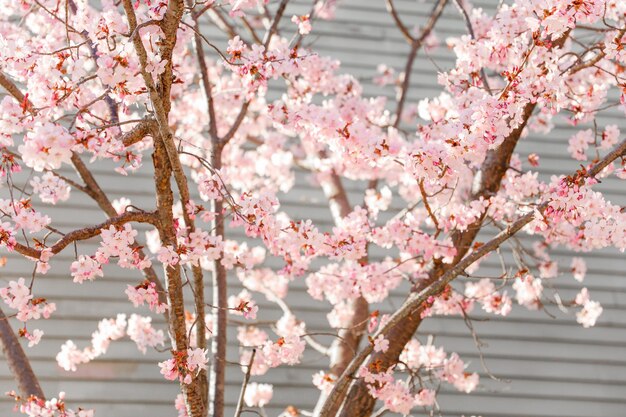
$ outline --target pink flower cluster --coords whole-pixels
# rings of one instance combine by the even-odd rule
[[[164,346],[164,336],[163,331],[154,329],[151,324],[151,318],[132,314],[128,320],[125,314],[118,314],[115,319],[104,319],[99,322],[97,331],[92,333],[91,346],[81,350],[70,340],[63,344],[60,351],[56,357],[58,365],[67,371],[76,371],[78,365],[87,363],[106,353],[112,341],[118,340],[127,335],[136,343],[139,350],[145,354],[148,347]]]
[[[252,295],[246,290],[242,290],[237,296],[233,296],[229,297],[228,302],[229,309],[232,314],[239,315],[243,315],[245,319],[255,320],[259,309],[255,302],[252,299]]]
[[[103,277],[102,265],[93,257],[86,256],[81,254],[78,259],[72,263],[70,268],[71,274],[73,278],[73,282],[82,284],[86,280],[92,281],[99,277]]]
[[[413,338],[405,347],[401,355],[401,360],[410,370],[431,372],[437,378],[452,385],[458,390],[467,393],[474,391],[478,385],[479,381],[479,376],[475,373],[469,373],[465,371],[466,365],[455,352],[448,356],[442,348],[438,348],[430,343],[423,345]]]
[[[193,379],[193,375],[198,373],[202,370],[206,370],[208,361],[207,355],[207,351],[199,348],[189,348],[185,351],[173,351],[173,358],[167,360],[159,363],[160,371],[163,376],[169,380],[174,380],[179,379],[181,383],[190,384]]]
[[[245,403],[249,407],[263,407],[268,404],[271,400],[273,395],[273,385],[268,384],[252,383],[248,384],[244,398]]]
[[[14,398],[19,405],[19,412],[24,415],[30,417],[94,417],[94,410],[83,409],[79,408],[75,410],[69,409],[65,402],[65,392],[60,392],[57,398],[53,398],[49,400],[40,399],[35,396],[31,396],[25,399],[21,397],[14,392],[9,392],[8,395]]]
[[[133,247],[137,231],[132,229],[131,225],[127,223],[120,227],[112,225],[108,228],[101,231],[101,236],[102,242],[94,257],[95,260],[102,264],[108,263],[111,258],[118,258],[117,264],[122,268],[143,269],[150,266],[151,262],[146,258],[142,258],[139,254]]]
[[[24,137],[24,143],[18,147],[18,149],[26,166],[33,168],[36,172],[41,172],[47,169],[57,169],[64,163],[69,163],[71,158],[72,150],[75,142],[71,134],[63,127],[59,125],[51,123],[46,123],[36,127]]]
[[[375,398],[383,402],[385,406],[389,411],[401,414],[405,416],[409,414],[412,408],[416,406],[421,406],[425,407],[434,405],[435,399],[435,391],[423,388],[414,393],[408,382],[394,379],[392,369],[385,372],[372,372],[366,367],[361,367],[357,376],[363,378],[368,385],[369,394]]]
[[[33,193],[37,194],[42,202],[51,204],[55,204],[60,201],[66,201],[70,196],[70,186],[62,179],[50,172],[47,172],[41,176],[33,178],[30,183],[33,188]]]
[[[483,310],[489,313],[505,316],[510,313],[512,306],[511,299],[507,296],[506,292],[502,294],[496,290],[495,284],[490,279],[484,278],[475,283],[470,282],[466,283],[465,290],[465,297],[478,302],[482,305]]]
[[[127,285],[125,292],[129,299],[133,304],[136,307],[146,304],[149,306],[150,310],[156,313],[161,314],[166,311],[169,307],[167,303],[161,303],[159,300],[159,295],[156,289],[156,283],[147,280],[136,286]]]
[[[52,313],[56,310],[56,304],[47,302],[47,300],[42,298],[34,298],[29,287],[26,286],[24,278],[20,278],[16,281],[10,281],[7,287],[0,288],[0,296],[5,303],[11,308],[17,310],[16,318],[22,322],[26,322],[30,320],[37,320],[41,318],[48,319]]]
[[[10,200],[0,199],[0,212],[10,217],[14,224],[14,228],[17,230],[22,230],[31,234],[38,233],[51,223],[51,218],[48,216],[38,212],[32,207],[30,199]]]
[[[575,304],[580,306],[583,308],[576,314],[577,322],[586,328],[594,326],[597,320],[602,313],[603,309],[599,302],[590,300],[587,288],[582,288],[581,292],[577,295],[575,300]]]

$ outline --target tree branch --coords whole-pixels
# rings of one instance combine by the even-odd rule
[[[581,71],[586,68],[592,67],[596,64],[606,56],[606,52],[603,48],[599,53],[589,60],[581,63],[572,67],[569,71],[570,74],[574,74]],[[620,30],[618,32],[615,39],[620,41],[626,32],[626,26]]]
[[[90,196],[110,218],[117,216],[117,213],[110,201],[78,154],[72,151],[71,161],[80,176],[87,186],[83,186],[53,171],[49,171],[54,175],[62,179],[75,188]],[[147,129],[154,125],[154,120],[147,120],[137,125],[120,139],[126,146],[130,146],[143,138],[148,133]],[[17,87],[16,85],[0,72],[0,82],[4,88],[11,93],[15,99],[25,104],[28,108],[32,109],[33,105],[27,98]],[[159,278],[152,267],[143,270],[144,276],[151,282],[155,283],[157,291],[159,295],[159,302],[166,303],[166,298],[165,291]],[[116,107],[108,101],[109,108],[111,112],[111,116],[113,120],[117,120]],[[145,258],[145,254],[138,244],[132,246],[138,249],[140,257]],[[169,323],[169,313],[165,310],[164,315],[167,323]],[[14,156],[21,157],[11,152]]]
[[[214,361],[211,371],[209,385],[209,392],[211,399],[209,406],[210,415],[214,417],[224,417],[226,383],[225,382],[226,369],[227,331],[228,286],[226,270],[220,259],[216,259],[212,262],[213,272],[213,304],[219,308],[213,315],[213,325],[214,333],[211,346]],[[225,219],[223,202],[219,199],[212,199],[210,209],[215,215],[211,225],[214,236],[221,236],[223,240],[225,236]],[[216,138],[212,139],[211,160],[212,168],[217,171],[222,168],[222,153],[223,149],[222,142]]]
[[[410,295],[400,308],[392,315],[387,323],[373,336],[375,340],[380,334],[390,339],[389,332],[410,320],[421,321],[419,317],[423,303],[431,296],[436,296],[453,280],[468,267],[489,253],[497,249],[500,245],[518,232],[535,218],[535,213],[531,212],[519,218],[489,241],[470,254],[458,261],[444,273],[434,282],[421,290]],[[328,410],[331,402],[340,401],[346,394],[353,375],[372,352],[374,346],[368,345],[356,356],[336,383],[319,417],[330,417]],[[593,177],[617,158],[626,155],[626,140],[624,140],[592,168],[587,171],[586,176]],[[544,203],[537,209],[542,213],[549,203]]]
[[[154,212],[127,212],[111,218],[102,223],[93,226],[75,230],[66,234],[49,248],[53,254],[59,253],[66,247],[74,242],[90,239],[101,234],[102,229],[107,229],[111,226],[120,226],[129,222],[148,223],[157,226],[159,225],[158,218]],[[15,250],[22,255],[39,260],[43,250],[41,250],[26,246],[20,243],[16,243]]]
[[[488,198],[499,190],[501,182],[510,164],[510,159],[523,130],[535,107],[535,103],[528,102],[524,108],[522,122],[512,130],[497,149],[489,151],[481,167],[480,171],[476,174],[472,199]],[[400,325],[393,327],[387,336],[390,341],[390,348],[385,352],[379,352],[372,356],[369,362],[378,361],[384,370],[396,363],[399,356],[403,349],[420,325],[421,321],[419,315],[409,317]],[[341,411],[340,417],[349,417],[353,415],[370,415],[376,401],[368,394],[367,385],[361,380],[355,380],[348,394],[344,392],[333,400],[342,402],[347,396],[351,399],[350,403],[345,403]],[[485,214],[483,214],[463,232],[456,231],[451,234],[451,239],[457,251],[451,265],[454,265],[461,261],[470,248],[472,243],[482,226]],[[451,267],[436,260],[427,278],[420,282],[420,287],[413,291],[418,294],[423,288],[427,288],[440,279]],[[561,48],[569,34],[569,31],[555,41],[553,47]],[[348,382],[342,389],[349,390]],[[328,417],[332,414],[324,414]]]
[[[409,44],[414,44],[415,40],[412,35],[408,29],[403,23],[398,13],[392,0],[385,0],[386,6],[388,11],[391,15],[396,25],[404,36]]]
[[[160,26],[165,34],[159,50],[161,59],[166,60],[165,71],[160,75],[158,83],[155,87],[151,74],[146,71],[147,61],[147,54],[143,43],[139,37],[132,38],[140,63],[142,76],[147,87],[154,110],[158,127],[154,153],[155,169],[157,163],[163,166],[163,171],[155,174],[155,181],[159,195],[157,199],[159,216],[161,221],[160,233],[162,242],[177,247],[177,242],[171,205],[172,193],[168,177],[173,173],[181,198],[183,218],[191,234],[195,229],[194,223],[187,211],[190,195],[186,176],[183,170],[168,122],[168,117],[171,106],[170,91],[173,80],[172,57],[177,38],[176,34],[183,14],[184,4],[182,0],[172,0],[169,4]],[[177,349],[186,349],[187,343],[180,267],[171,267],[167,268],[168,282],[168,293],[170,297],[170,305],[175,312],[173,323]],[[190,417],[204,416],[206,410],[206,373],[201,372],[190,387],[183,387]],[[194,294],[197,317],[197,333],[203,336],[206,329],[204,314],[204,291],[203,274],[199,265],[192,265],[195,289]],[[137,27],[137,20],[130,0],[124,0],[123,4],[129,23],[129,28],[132,33]],[[203,348],[206,342],[206,337],[197,339],[198,347]],[[162,160],[163,156],[167,156],[167,161]],[[170,291],[170,286],[174,286],[174,291]]]
[[[196,16],[192,14],[192,18],[195,26],[194,37],[194,46],[196,54],[196,58],[200,69],[200,74],[202,83],[205,93],[209,115],[209,133],[212,138],[217,138],[217,123],[214,103],[212,93],[212,86],[210,81],[208,68],[206,63],[204,51],[202,47],[202,40],[201,35],[199,32],[199,24]],[[189,5],[192,0],[187,0]]]
[[[466,27],[472,39],[476,40],[475,34],[472,23],[470,17],[464,7],[460,0],[454,0],[454,1],[462,16],[466,25]],[[483,67],[480,72],[482,81],[486,90],[490,94],[492,94],[492,91],[488,82],[488,79]]]
[[[136,125],[129,131],[123,134],[120,140],[126,147],[132,146],[132,145],[141,141],[153,131],[156,125],[155,121],[151,119],[146,119]]]
[[[275,15],[270,27],[266,33],[263,40],[263,44],[266,50],[268,48],[272,38],[275,33],[277,32],[278,26],[283,15],[286,7],[289,0],[281,0],[281,1]]]
[[[13,81],[8,78],[4,72],[0,71],[0,85],[6,89],[8,93],[14,97],[18,102],[23,103],[26,101],[26,97],[19,89]]]
[[[404,77],[400,91],[398,96],[393,127],[397,128],[400,124],[404,106],[410,85],[410,81],[412,70],[417,53],[422,46],[425,39],[429,36],[442,13],[448,0],[438,0],[434,7],[429,19],[418,38],[414,38],[409,35],[409,43],[411,46],[404,71]],[[387,0],[387,5],[395,20],[397,17],[396,23],[405,36],[406,28],[399,19],[391,0]]]
[[[243,380],[241,389],[235,412],[235,417],[240,417],[241,413],[242,413],[245,395],[246,389],[250,379],[251,373],[252,368],[256,354],[256,349],[253,349],[247,369]]]
[[[17,384],[21,396],[27,398],[30,396],[35,396],[42,399],[46,399],[43,391],[27,357],[15,333],[12,328],[8,319],[0,307],[0,342],[5,359],[10,370]]]
[[[227,133],[222,137],[220,141],[222,146],[227,144],[234,136],[244,120],[248,110],[250,103],[249,101],[245,101],[242,106],[233,124]]]

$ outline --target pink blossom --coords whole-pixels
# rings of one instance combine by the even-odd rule
[[[24,278],[20,278],[16,281],[10,281],[7,287],[0,288],[0,296],[9,307],[18,310],[24,309],[33,297],[31,294],[30,290],[25,284]]]
[[[312,381],[314,386],[318,388],[321,392],[327,395],[331,392],[334,386],[337,377],[332,374],[327,373],[323,371],[319,371],[313,375]]]
[[[159,362],[160,372],[164,377],[165,379],[170,380],[175,380],[179,378],[179,374],[176,363],[174,359],[169,359],[163,362]]]
[[[111,202],[111,203],[115,209],[116,213],[121,214],[125,213],[127,209],[127,208],[131,206],[131,200],[127,198],[123,197],[122,198],[116,199]]]
[[[383,352],[383,353],[387,351],[389,347],[389,340],[385,339],[383,335],[381,333],[374,341],[374,351],[379,352]]]
[[[71,149],[74,144],[73,138],[65,128],[59,125],[48,123],[38,126],[24,137],[24,143],[17,148],[21,154],[25,164],[38,172],[42,172],[45,169],[57,169],[64,163],[69,163],[71,156]]]
[[[583,161],[587,159],[586,152],[590,144],[595,142],[592,131],[589,129],[577,133],[570,138],[569,143],[568,150],[573,158],[579,160]]]
[[[192,372],[196,370],[200,373],[200,370],[206,370],[208,361],[207,355],[207,351],[203,349],[197,348],[189,348],[187,352],[187,368]]]
[[[425,407],[431,406],[435,403],[436,395],[435,391],[428,389],[421,389],[418,393],[415,398],[415,405]]]
[[[263,407],[268,404],[271,400],[273,395],[273,386],[269,384],[250,383],[247,387],[244,398],[245,403],[249,407]]]
[[[464,372],[459,377],[455,379],[453,383],[454,387],[460,391],[467,393],[470,393],[475,390],[479,382],[479,378],[478,374],[474,373],[470,373]]]
[[[84,350],[89,353],[90,359],[92,359],[103,354],[107,351],[111,341],[117,340],[121,338],[126,334],[125,332],[127,324],[126,315],[119,313],[115,319],[103,319],[98,324],[98,328],[92,335],[91,341],[92,345],[91,349]]]
[[[231,313],[237,315],[243,315],[244,318],[254,320],[256,317],[258,311],[258,307],[252,299],[251,295],[247,290],[242,290],[237,296],[233,296],[229,297],[228,302],[229,308]]]
[[[11,217],[14,222],[16,226],[20,229],[24,229],[30,233],[36,233],[42,230],[50,224],[51,220],[48,216],[44,215],[33,210],[21,209]]]
[[[174,380],[178,379],[185,384],[190,384],[193,379],[193,375],[197,375],[202,370],[206,370],[208,361],[207,355],[207,351],[199,348],[189,348],[185,351],[177,351],[173,352],[174,357],[158,364],[161,369],[160,372],[167,380]]]
[[[82,364],[87,362],[91,359],[88,354],[78,349],[76,345],[70,340],[69,340],[61,347],[61,351],[57,354],[56,358],[58,365],[67,371],[75,372],[77,369],[77,365]]]
[[[584,279],[587,271],[587,267],[585,262],[582,258],[578,257],[573,257],[571,263],[571,270],[575,279],[579,282],[582,282]]]
[[[86,280],[94,281],[96,277],[103,277],[102,266],[92,257],[81,255],[78,260],[73,262],[70,267],[72,278],[73,276],[73,282],[82,284]]]
[[[306,35],[310,33],[312,29],[311,20],[310,22],[310,17],[307,13],[307,15],[297,16],[296,15],[292,16],[291,20],[292,22],[297,24],[300,35]]]
[[[599,149],[606,150],[610,149],[618,142],[620,134],[619,128],[615,125],[607,125],[602,135],[601,141]]]
[[[189,417],[188,412],[187,414],[187,409],[183,394],[178,394],[175,400],[175,407],[178,412],[178,417]]]
[[[294,365],[300,361],[306,345],[304,341],[299,336],[293,335],[279,338],[276,342],[266,342],[262,351],[265,357],[266,364],[270,367],[275,367],[282,364]]]
[[[252,347],[259,346],[263,344],[268,340],[268,336],[266,332],[254,326],[239,326],[238,329],[237,339],[242,345],[248,347]]]
[[[6,247],[9,251],[13,250],[16,243],[14,228],[12,227],[10,223],[6,222],[0,222],[0,247]]]
[[[171,245],[166,247],[162,247],[158,250],[157,255],[158,260],[165,265],[172,266],[176,265],[179,261],[179,256]]]
[[[39,177],[34,177],[30,183],[33,188],[33,193],[37,194],[42,202],[46,203],[55,204],[60,201],[66,201],[70,196],[70,187],[64,180],[56,176],[51,172],[47,172]]]
[[[525,274],[516,278],[513,284],[513,288],[516,292],[516,299],[519,304],[524,306],[531,310],[537,310],[541,305],[541,298],[543,290],[543,287],[541,279],[537,279],[530,275]]]
[[[128,326],[126,331],[131,340],[135,342],[139,350],[145,355],[147,351],[147,347],[151,347],[164,346],[164,335],[162,330],[157,330],[151,325],[152,320],[151,318],[132,314],[128,321]]]
[[[377,68],[377,75],[373,78],[373,82],[377,85],[382,86],[395,83],[397,78],[394,69],[384,64],[379,64]]]
[[[581,324],[586,328],[594,326],[597,320],[602,313],[603,309],[599,302],[590,300],[589,295],[587,288],[582,288],[580,292],[575,299],[575,304],[583,307],[577,314],[576,312],[577,322]]]
[[[9,392],[8,395],[15,397],[16,401],[21,401],[19,408],[19,412],[29,417],[94,417],[94,411],[89,409],[82,409],[80,408],[76,410],[70,409],[65,402],[65,392],[60,392],[57,398],[52,398],[46,401],[46,400],[33,396],[23,399],[19,397],[13,392]]]
[[[599,302],[595,301],[589,301],[584,304],[582,309],[576,314],[578,324],[579,322],[582,326],[586,328],[594,326],[597,320],[602,313],[603,309]]]
[[[121,227],[117,227],[112,225],[107,229],[101,230],[101,237],[102,241],[100,247],[96,253],[94,258],[101,263],[107,263],[111,257],[117,257],[119,266],[126,268],[131,268],[142,269],[151,265],[144,260],[140,259],[138,253],[133,250],[132,246],[135,241],[137,233],[128,223]]]
[[[205,201],[214,200],[222,200],[222,194],[224,191],[222,185],[222,179],[216,174],[212,174],[211,176],[205,175],[199,177],[196,181],[198,184],[198,189],[200,193],[201,198]]]
[[[556,262],[552,261],[548,261],[540,264],[539,267],[540,277],[543,278],[553,278],[557,276],[558,272],[558,265]]]
[[[154,82],[157,82],[158,76],[164,72],[167,64],[167,60],[163,60],[157,55],[152,53],[148,53],[148,63],[144,69],[152,76]]]
[[[136,308],[144,304],[148,304],[150,310],[160,314],[167,310],[169,308],[168,304],[159,302],[159,295],[156,289],[156,285],[154,282],[144,281],[139,285],[134,287],[128,284],[125,293]]]
[[[24,336],[29,341],[28,346],[28,347],[32,347],[36,345],[40,342],[42,337],[44,333],[43,331],[39,329],[35,329],[32,333],[26,332]]]

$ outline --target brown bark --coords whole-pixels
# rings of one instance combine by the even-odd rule
[[[22,397],[28,397],[32,395],[45,400],[45,396],[37,378],[34,373],[29,360],[24,351],[4,312],[0,308],[0,343],[5,359],[14,379],[17,383],[19,392]]]
[[[0,71],[0,85],[7,90],[7,92],[13,96],[21,104],[28,104],[27,108],[32,110],[32,102],[31,104],[17,87],[14,82],[7,77],[4,73]]]
[[[177,247],[176,231],[172,209],[174,198],[170,182],[172,171],[165,149],[161,141],[155,141],[155,146],[153,154],[153,158],[157,203],[157,211],[160,222],[159,233],[162,244]],[[166,271],[167,292],[169,299],[169,305],[173,344],[173,351],[185,351],[188,347],[185,319],[185,310],[180,266],[167,266]],[[190,417],[205,417],[206,411],[196,377],[190,385],[181,384],[181,388],[186,400],[187,410]]]
[[[164,72],[159,76],[158,84],[154,84],[151,74],[146,71],[147,55],[144,45],[138,35],[132,38],[140,62],[142,76],[146,85],[155,114],[157,128],[153,133],[155,137],[155,160],[163,166],[167,165],[167,185],[164,177],[157,181],[163,183],[156,190],[171,194],[173,205],[173,194],[169,183],[170,175],[174,176],[180,195],[183,208],[183,217],[190,233],[195,230],[195,225],[186,210],[190,198],[186,175],[183,170],[169,125],[168,117],[171,106],[170,91],[174,78],[172,60],[173,51],[177,40],[177,32],[184,9],[184,1],[174,0],[168,3],[167,11],[159,24],[164,33],[164,38],[160,45],[159,52],[162,60],[166,63]],[[194,288],[194,300],[196,308],[196,331],[198,348],[206,347],[206,326],[204,314],[204,289],[203,274],[199,265],[192,265]],[[206,372],[201,371],[189,387],[183,387],[189,413],[193,417],[206,415],[207,386]],[[129,23],[129,28],[133,34],[138,27],[131,0],[124,0],[123,4]],[[177,245],[175,232],[171,237],[164,234],[169,228],[169,224],[162,223],[161,237],[164,244]],[[170,284],[169,275],[175,272],[174,281],[181,280],[179,267],[168,267],[168,292]],[[167,216],[173,228],[173,217],[170,203],[169,214],[165,212],[165,207],[159,206],[159,210],[163,215],[162,220]],[[175,335],[180,331],[177,316],[171,320]],[[182,330],[185,334],[184,309],[181,289],[179,302],[183,311]],[[161,178],[166,173],[158,173],[155,165],[155,178]],[[165,243],[162,237],[167,237],[171,243]],[[169,293],[170,301],[175,296]],[[165,162],[159,159],[165,157]]]
[[[123,144],[127,147],[132,145],[144,139],[145,137],[153,132],[155,128],[155,121],[151,119],[146,119],[136,125],[129,131],[124,134],[120,139]]]
[[[203,375],[202,384],[202,392],[204,401],[211,415],[215,417],[222,417],[224,413],[225,399],[225,372],[227,340],[227,273],[225,268],[221,263],[221,257],[213,262],[213,305],[217,306],[217,310],[213,315],[213,331],[211,349],[213,360],[209,376]],[[222,140],[218,137],[217,122],[212,92],[212,87],[202,45],[202,38],[196,14],[191,13],[194,21],[194,44],[197,60],[200,70],[200,75],[205,94],[209,116],[209,134],[212,144],[211,167],[216,170],[221,168],[223,144],[231,138]],[[224,218],[222,202],[213,200],[212,205],[212,211],[217,214],[212,224],[213,236],[221,236],[224,240]],[[196,334],[198,344],[202,343],[202,348],[206,347],[205,328],[204,316],[205,312],[204,296],[196,298],[196,312],[198,317],[202,316],[202,329],[198,328]],[[204,291],[204,285],[201,274],[194,272],[194,280],[197,292]],[[247,103],[241,110],[237,121],[233,127],[232,137],[245,115],[247,108]],[[188,6],[193,8],[193,3],[188,0]]]
[[[213,328],[212,347],[213,365],[212,363],[209,385],[210,401],[210,415],[214,417],[223,417],[225,400],[225,372],[227,340],[227,315],[228,311],[227,292],[227,273],[219,258],[213,262],[213,304],[217,309],[213,315]],[[211,210],[215,215],[212,225],[214,235],[224,237],[224,225],[225,217],[223,211],[223,204],[221,200],[213,200]],[[211,158],[212,167],[216,170],[220,170],[222,163],[222,145],[214,140]]]

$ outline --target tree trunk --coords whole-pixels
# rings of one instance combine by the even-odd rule
[[[155,137],[153,158],[157,203],[157,210],[160,222],[159,233],[161,242],[164,246],[168,245],[177,246],[176,233],[172,209],[174,200],[171,184],[172,171],[162,139]],[[166,275],[167,290],[169,301],[171,337],[173,343],[172,350],[177,351],[186,351],[188,344],[185,319],[185,310],[180,266],[167,266]],[[190,417],[205,417],[206,412],[199,387],[200,378],[194,378],[191,384],[181,383],[181,388],[187,404],[187,411]]]
[[[45,399],[44,394],[39,382],[32,369],[30,362],[25,353],[4,312],[0,308],[0,343],[9,368],[14,378],[18,385],[18,389],[21,396],[26,398],[30,396],[35,396],[41,399]]]
[[[212,417],[224,417],[225,393],[225,379],[227,336],[227,295],[227,272],[221,261],[221,257],[213,262],[213,304],[215,308],[213,315],[213,323],[212,352],[213,362],[211,368],[209,387],[210,397],[210,408],[209,412]],[[217,199],[212,201],[211,209],[215,214],[215,218],[212,223],[212,228],[214,235],[224,237],[224,225],[225,217],[223,211],[223,202]],[[219,170],[222,165],[222,145],[214,139],[211,157],[211,164],[214,170]]]

